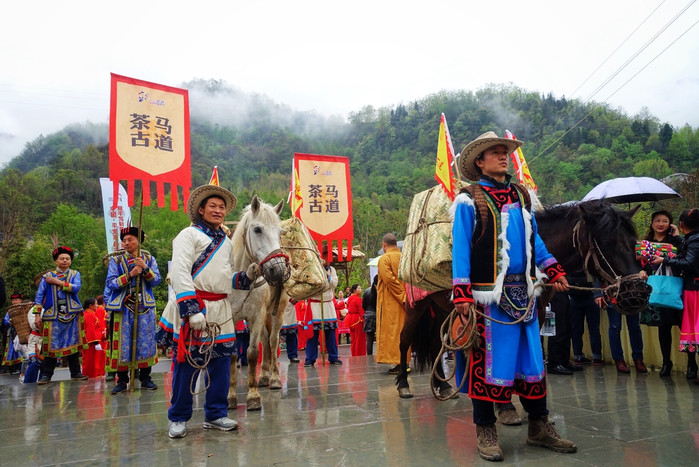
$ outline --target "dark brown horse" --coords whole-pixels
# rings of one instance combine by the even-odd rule
[[[615,304],[623,314],[638,313],[647,303],[649,292],[642,278],[635,276],[640,268],[635,257],[636,231],[631,219],[638,208],[627,211],[619,210],[609,203],[598,201],[591,201],[572,205],[556,206],[537,212],[535,216],[539,233],[549,250],[568,273],[588,274],[608,284],[617,283],[620,292]],[[441,350],[440,327],[453,308],[450,289],[433,293],[415,303],[413,307],[407,306],[405,323],[400,337],[401,369],[395,380],[401,398],[411,398],[407,376],[407,354],[410,347],[416,354],[418,372],[433,363]],[[454,390],[450,384],[433,379],[432,384],[439,389],[440,396],[449,395]],[[547,300],[545,296],[537,303],[541,322],[542,303]],[[441,364],[436,368],[441,372]]]

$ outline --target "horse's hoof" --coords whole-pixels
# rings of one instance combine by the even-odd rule
[[[405,399],[414,397],[413,396],[413,395],[407,387],[403,387],[405,388],[400,388],[398,389],[399,395],[400,398],[404,398]]]
[[[270,382],[269,377],[263,376],[261,376],[258,381],[258,387],[268,387]]]
[[[440,396],[443,398],[448,398],[455,399],[459,398],[459,396],[456,390],[452,387],[448,387],[440,391]]]
[[[237,409],[238,401],[237,396],[233,397],[228,397],[228,408],[231,409]]]
[[[278,390],[282,389],[282,386],[281,381],[277,380],[272,380],[274,381],[271,381],[269,386],[270,390]]]
[[[262,410],[261,409],[261,402],[260,398],[254,398],[256,399],[251,399],[247,400],[247,410],[252,411]]]

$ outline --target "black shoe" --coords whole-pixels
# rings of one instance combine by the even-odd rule
[[[673,366],[673,363],[671,362],[668,364],[664,364],[661,368],[659,375],[661,377],[670,377]]]
[[[291,363],[300,363],[300,360],[297,358],[292,358],[288,361]]]
[[[88,376],[80,373],[74,376],[71,376],[71,380],[74,381],[83,381],[88,380]]]
[[[390,375],[398,375],[400,372],[400,365],[396,365],[396,366],[388,370],[387,373]]]
[[[575,359],[575,363],[578,364],[587,364],[592,363],[592,360],[589,359],[583,356],[584,357],[577,358]]]
[[[314,363],[316,362],[305,362],[304,365],[304,367],[314,367]]]
[[[564,362],[566,363],[563,363],[563,366],[569,370],[573,371],[574,372],[579,371],[583,371],[583,367],[579,365],[575,365],[568,362]]]
[[[240,362],[241,366],[248,366],[248,364],[247,360],[241,360]]]
[[[329,364],[332,365],[341,365],[344,363],[340,360],[336,360],[334,361],[330,361]]]
[[[548,365],[547,367],[548,373],[552,374],[563,375],[572,375],[573,371],[567,368],[562,364],[558,364],[554,365]]]
[[[691,379],[692,380],[697,378],[697,366],[693,366],[695,367],[688,367],[687,370],[686,375],[686,379],[690,380]]]

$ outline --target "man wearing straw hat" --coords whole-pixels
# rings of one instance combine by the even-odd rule
[[[167,307],[159,325],[172,334],[176,344],[173,359],[172,393],[171,404],[168,413],[170,438],[182,438],[187,434],[186,424],[193,414],[193,395],[200,370],[205,371],[205,379],[207,384],[204,408],[204,428],[225,431],[235,430],[239,424],[228,416],[228,392],[231,356],[236,352],[235,331],[231,301],[224,299],[235,289],[247,289],[259,273],[259,265],[253,264],[248,271],[233,273],[230,263],[233,246],[223,227],[224,218],[236,206],[236,198],[231,192],[217,185],[203,185],[194,190],[189,197],[188,213],[193,225],[182,230],[174,240],[172,263],[169,275],[172,287],[176,295],[177,305]]]
[[[111,391],[113,395],[126,391],[130,379],[129,370],[139,368],[140,389],[157,390],[157,385],[150,379],[151,369],[157,362],[157,352],[155,340],[156,317],[153,290],[160,282],[161,278],[156,260],[150,253],[139,248],[145,237],[143,230],[136,227],[131,226],[121,229],[120,234],[124,252],[111,258],[109,263],[105,288],[110,292],[105,298],[106,311],[113,317],[113,329],[107,345],[107,372],[117,372],[117,383]],[[134,339],[134,329],[137,335]],[[136,351],[133,355],[134,344]]]
[[[529,419],[527,444],[549,448],[557,452],[570,453],[578,451],[576,445],[560,436],[548,418],[544,365],[537,317],[534,307],[528,309],[529,300],[534,293],[534,283],[545,278],[557,292],[567,290],[567,283],[563,270],[546,248],[536,230],[536,223],[531,212],[531,201],[527,191],[510,182],[508,171],[510,154],[521,145],[521,141],[499,137],[492,131],[481,135],[463,148],[459,161],[460,170],[469,180],[479,183],[462,190],[452,205],[453,223],[453,288],[455,309],[465,316],[477,311],[477,327],[480,337],[479,345],[471,349],[466,369],[466,360],[461,352],[456,353],[457,379],[466,371],[468,378],[463,392],[467,392],[473,403],[473,419],[477,429],[477,444],[480,456],[486,460],[499,461],[504,457],[499,446],[495,424],[494,403],[506,403],[517,393]]]

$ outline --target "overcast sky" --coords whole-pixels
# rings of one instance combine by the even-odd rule
[[[0,164],[6,163],[39,134],[47,135],[75,122],[108,122],[110,72],[176,87],[195,78],[223,80],[244,92],[265,94],[296,109],[344,116],[367,105],[378,107],[406,103],[443,90],[477,90],[491,83],[510,83],[526,90],[607,103],[633,116],[646,106],[651,114],[675,126],[699,126],[699,30],[699,6],[692,0],[488,1],[355,0],[350,2],[316,1],[147,1],[47,1],[4,2],[0,19]]]

